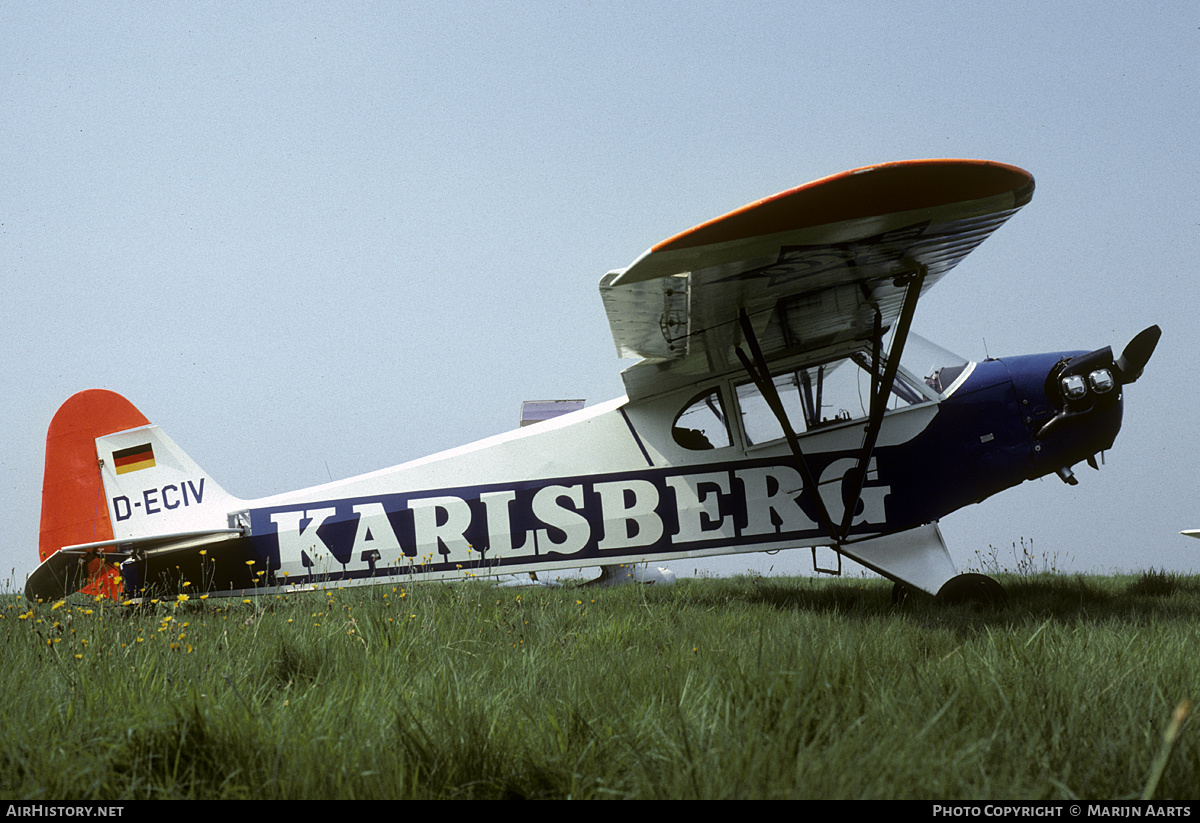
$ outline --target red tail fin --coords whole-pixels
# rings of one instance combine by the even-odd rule
[[[62,405],[51,422],[47,436],[38,555],[43,561],[64,546],[114,539],[94,443],[97,437],[149,424],[148,420],[126,399],[112,391],[93,389],[75,394]],[[96,559],[87,570],[92,581],[83,591],[90,594],[101,594],[115,598],[118,592],[115,570]]]

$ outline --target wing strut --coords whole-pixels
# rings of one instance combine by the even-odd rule
[[[811,490],[810,498],[814,501],[820,523],[834,543],[840,543],[838,532],[828,512],[816,481],[801,450],[798,439],[786,414],[745,309],[740,308],[739,319],[744,337],[751,350],[753,359],[745,353],[740,346],[736,348],[736,353],[781,426],[795,459],[806,490]]]
[[[873,349],[872,378],[872,392],[869,417],[857,465],[847,477],[851,484],[852,494],[846,497],[846,508],[836,537],[839,543],[845,541],[859,502],[870,462],[877,441],[888,399],[893,386],[918,299],[927,273],[927,266],[916,262],[914,271],[896,277],[896,285],[906,285],[904,302],[888,354],[886,367],[881,378],[877,379],[882,337],[881,318],[877,311],[875,318],[875,339]]]

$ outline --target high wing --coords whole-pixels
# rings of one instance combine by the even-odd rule
[[[643,359],[622,373],[630,400],[743,368],[735,350],[747,338],[740,317],[744,311],[766,361],[811,352],[814,360],[876,345],[901,314],[913,275],[922,294],[1033,197],[1034,181],[1029,173],[1014,166],[979,160],[917,160],[864,167],[817,180],[748,205],[669,238],[648,250],[626,269],[609,272],[599,286],[619,355]]]

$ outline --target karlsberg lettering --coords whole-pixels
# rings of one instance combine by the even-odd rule
[[[629,476],[548,480],[496,487],[428,491],[344,499],[251,510],[251,531],[269,569],[282,571],[295,580],[323,571],[375,573],[388,567],[464,568],[484,562],[505,566],[533,560],[617,556],[703,549],[707,547],[824,538],[825,532],[811,516],[800,472],[788,465],[768,464],[731,469],[714,469],[685,473],[668,470],[648,471]],[[876,532],[886,523],[885,502],[891,487],[878,484],[873,460],[851,531],[859,534]],[[841,480],[857,463],[852,457],[833,460],[818,477],[821,497],[834,522],[840,522],[844,508]]]

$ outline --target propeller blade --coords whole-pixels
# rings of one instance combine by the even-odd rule
[[[1119,379],[1124,384],[1134,383],[1141,375],[1146,364],[1152,355],[1161,335],[1161,330],[1158,325],[1153,325],[1136,335],[1125,348],[1121,355],[1115,362],[1116,369],[1119,373]]]

